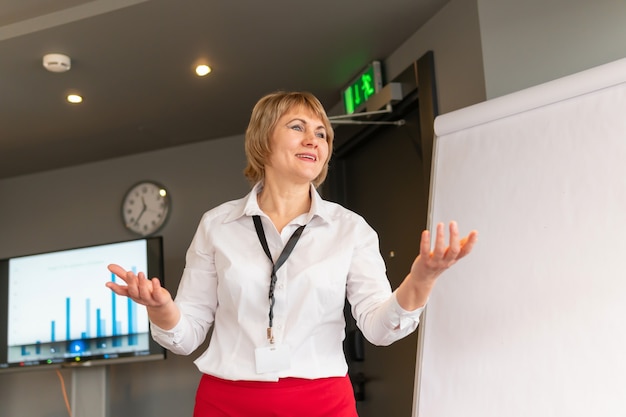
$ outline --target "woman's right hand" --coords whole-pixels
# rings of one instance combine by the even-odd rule
[[[150,321],[165,330],[172,329],[178,322],[180,318],[180,312],[168,290],[162,287],[158,278],[147,279],[145,273],[141,272],[137,274],[131,271],[127,271],[119,265],[111,264],[107,268],[126,283],[126,285],[122,285],[112,282],[105,283],[115,294],[127,297],[140,304],[146,306]]]
[[[107,282],[105,285],[118,295],[125,296],[144,306],[158,308],[166,305],[173,301],[172,297],[168,290],[162,287],[158,278],[147,279],[145,273],[141,272],[137,274],[131,271],[127,271],[119,265],[113,264],[107,266],[109,271],[113,273],[127,284],[123,286],[113,282]]]

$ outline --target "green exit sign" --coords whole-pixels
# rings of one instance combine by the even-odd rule
[[[343,92],[343,101],[346,114],[352,114],[361,109],[368,99],[382,88],[382,79],[381,66],[379,61],[373,61]]]

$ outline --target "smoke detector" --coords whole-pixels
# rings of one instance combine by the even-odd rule
[[[53,53],[52,54],[48,54],[43,57],[43,65],[48,71],[52,72],[61,73],[70,70],[71,66],[71,58],[63,54]]]

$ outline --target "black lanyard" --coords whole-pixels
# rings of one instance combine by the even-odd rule
[[[276,272],[285,262],[291,253],[300,237],[306,225],[300,226],[292,235],[285,246],[278,259],[275,264],[272,258],[266,239],[260,216],[256,215],[253,218],[257,234],[260,242],[264,250],[272,265],[271,277],[269,291],[269,326],[267,330],[267,336],[272,345],[274,342],[272,329],[273,325],[273,309],[275,302],[274,291],[277,279]]]

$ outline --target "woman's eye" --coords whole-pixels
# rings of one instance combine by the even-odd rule
[[[316,136],[321,139],[326,139],[326,134],[323,132],[318,132],[317,131]]]
[[[297,131],[303,131],[303,127],[299,125],[292,125],[290,128]]]

